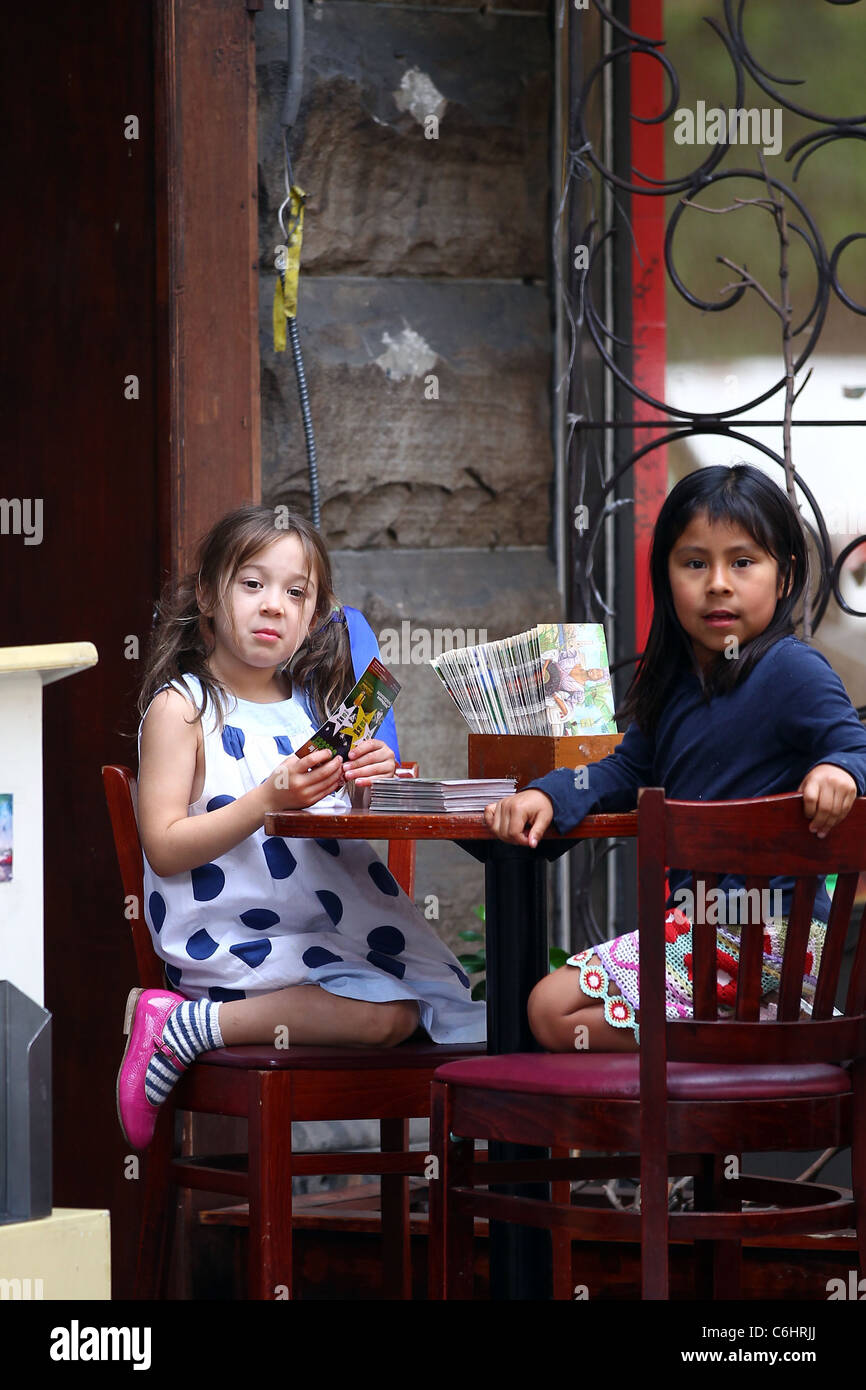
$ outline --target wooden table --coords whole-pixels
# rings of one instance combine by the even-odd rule
[[[540,1050],[528,1027],[526,1004],[533,986],[548,972],[546,865],[565,851],[571,841],[636,836],[637,813],[587,816],[576,829],[563,836],[552,827],[535,850],[504,844],[487,828],[482,814],[383,813],[353,810],[338,815],[299,811],[271,812],[263,822],[267,835],[292,838],[451,840],[485,865],[485,875],[488,1051],[492,1054]],[[492,1222],[490,1231],[491,1297],[509,1299],[550,1298],[550,1248],[548,1232]],[[495,1157],[537,1156],[537,1150],[497,1145]],[[525,1187],[525,1195],[547,1196],[546,1188]]]

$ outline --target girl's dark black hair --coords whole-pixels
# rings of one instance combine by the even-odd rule
[[[700,468],[680,481],[666,498],[655,525],[650,560],[650,573],[654,605],[652,623],[645,649],[618,716],[627,724],[634,720],[645,734],[653,734],[673,687],[688,671],[696,671],[702,680],[706,699],[733,689],[775,642],[794,631],[794,612],[807,580],[808,554],[800,517],[787,496],[766,474],[749,464]],[[712,521],[739,525],[776,560],[785,586],[768,627],[742,647],[737,660],[727,660],[723,652],[703,673],[698,669],[691,642],[675,614],[667,561],[678,538],[698,513]]]

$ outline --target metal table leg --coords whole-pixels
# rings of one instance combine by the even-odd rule
[[[485,846],[488,1045],[490,1053],[541,1050],[530,1032],[526,1011],[527,1000],[533,986],[548,970],[546,874],[547,862],[536,852],[496,841]],[[549,1231],[491,1221],[489,1242],[491,1299],[502,1300],[536,1300],[552,1298],[552,1245]],[[496,1142],[491,1145],[491,1159],[512,1160],[549,1157],[549,1150]],[[496,1188],[503,1192],[549,1200],[549,1184],[535,1183]]]

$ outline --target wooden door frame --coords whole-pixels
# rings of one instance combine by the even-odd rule
[[[159,551],[163,578],[183,573],[190,565],[195,543],[216,518],[235,505],[261,498],[261,456],[258,289],[257,145],[254,16],[264,0],[157,0],[154,13],[154,67],[156,135],[155,186],[157,221],[158,394],[157,398]]]

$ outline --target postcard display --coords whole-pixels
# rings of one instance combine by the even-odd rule
[[[602,625],[543,623],[526,632],[494,642],[444,652],[430,663],[471,729],[468,740],[469,778],[514,777],[518,788],[556,768],[582,766],[606,757],[622,741],[615,722],[610,674],[604,633]]]
[[[0,1277],[9,1297],[27,1299],[110,1298],[108,1211],[51,1210],[51,1017],[44,1008],[42,686],[95,665],[98,653],[90,642],[0,648],[0,1090],[5,1100],[0,1112]]]

